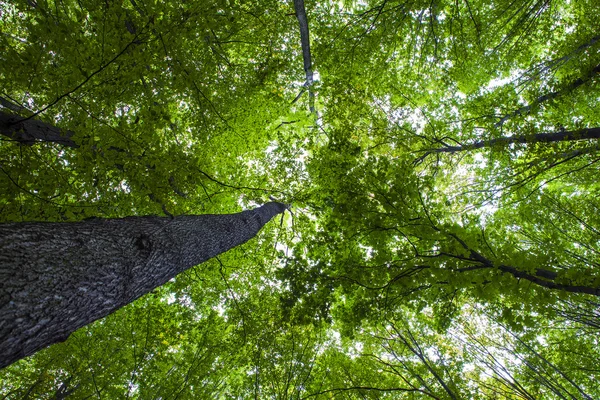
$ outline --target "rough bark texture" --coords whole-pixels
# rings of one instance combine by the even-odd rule
[[[7,113],[0,111],[0,134],[4,135],[22,144],[31,145],[40,142],[52,142],[71,147],[78,147],[76,143],[70,138],[75,134],[72,131],[64,130],[36,119],[26,119],[18,115]]]
[[[101,219],[72,223],[16,223],[0,224],[0,369],[53,343],[66,340],[73,331],[109,314],[170,280],[181,272],[249,240],[273,217],[287,209],[284,204],[272,202],[255,209],[235,214],[165,217],[131,217],[120,219]]]

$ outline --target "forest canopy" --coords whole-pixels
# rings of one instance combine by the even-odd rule
[[[591,399],[600,398],[600,32],[597,0],[435,0],[289,1],[187,0],[182,2],[85,0],[0,1],[0,222],[72,222],[95,218],[235,213],[274,200],[291,205],[282,217],[270,222],[252,241],[192,268],[120,310],[75,332],[65,341],[0,370],[0,395],[7,399],[84,398],[194,399],[237,398],[317,399]]]

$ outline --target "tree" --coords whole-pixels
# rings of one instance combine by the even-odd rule
[[[73,331],[113,312],[162,285],[180,273],[251,239],[275,215],[287,209],[284,204],[271,202],[253,210],[227,215],[178,216],[171,219],[163,217],[133,217],[122,219],[102,219],[72,223],[16,223],[0,225],[0,248],[2,252],[0,267],[2,282],[0,289],[0,324],[2,341],[0,345],[0,368],[54,343],[66,340]]]
[[[68,392],[75,398],[368,398],[446,399],[459,398],[598,398],[598,317],[600,204],[597,178],[600,171],[598,69],[600,62],[597,1],[449,0],[279,1],[214,0],[159,3],[139,0],[117,3],[92,0],[48,2],[15,1],[3,6],[0,65],[1,96],[17,106],[4,111],[70,131],[76,147],[42,141],[22,146],[12,135],[0,141],[0,207],[4,222],[73,221],[88,218],[160,214],[218,214],[263,203],[270,193],[294,206],[282,225],[263,228],[255,244],[236,248],[189,270],[127,306],[73,333],[68,339],[0,371],[0,392],[10,398],[59,398]]]

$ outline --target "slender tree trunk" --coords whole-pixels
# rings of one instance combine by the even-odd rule
[[[36,119],[25,119],[19,115],[7,113],[0,111],[0,134],[8,137],[22,144],[28,145],[32,145],[38,142],[52,142],[71,147],[79,147],[71,138],[75,134],[71,131],[65,130]]]
[[[528,114],[531,110],[547,101],[554,99],[565,93],[571,92],[589,81],[600,74],[600,65],[598,65],[590,71],[584,78],[578,78],[565,87],[557,91],[548,93],[538,97],[537,99],[528,105],[520,108],[502,117],[495,125],[496,127],[500,127],[509,119],[519,115]],[[595,37],[596,41],[600,37]]]
[[[583,140],[600,139],[600,127],[588,128],[576,131],[566,131],[534,134],[530,135],[522,135],[507,137],[502,137],[494,139],[476,142],[459,146],[445,146],[440,148],[428,150],[426,154],[437,153],[452,153],[496,146],[504,146],[515,143],[525,144],[534,143],[545,143],[565,141],[574,141]]]
[[[311,114],[315,112],[314,99],[314,93],[312,90],[312,86],[314,81],[314,77],[312,67],[309,33],[308,21],[304,4],[304,0],[293,0],[295,12],[298,21],[301,39],[301,44],[303,59],[303,63],[306,79],[305,86],[309,93],[309,106]],[[294,102],[298,99],[296,98],[293,102]]]
[[[14,223],[0,224],[0,369],[49,345],[66,339],[75,330],[109,314],[167,282],[181,272],[249,240],[273,217],[287,209],[284,204],[272,202],[255,209],[235,214],[164,217],[131,217],[120,219],[101,219],[70,223]]]
[[[556,282],[558,276],[557,272],[550,270],[541,268],[537,268],[534,273],[526,272],[511,266],[501,264],[497,265],[480,253],[470,248],[464,240],[452,233],[447,234],[455,239],[464,249],[470,252],[469,260],[479,263],[480,264],[457,269],[456,272],[464,272],[485,269],[492,269],[496,268],[501,271],[512,275],[518,279],[525,279],[535,284],[549,289],[562,290],[573,293],[583,293],[596,296],[600,296],[600,287],[597,285],[591,286],[579,285],[568,282]],[[463,256],[455,258],[465,259]]]

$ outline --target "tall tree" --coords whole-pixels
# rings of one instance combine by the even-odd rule
[[[54,343],[66,340],[73,331],[109,314],[167,282],[178,274],[188,269],[249,240],[275,215],[284,211],[287,207],[281,203],[271,202],[253,210],[244,211],[237,214],[166,217],[132,217],[121,219],[102,219],[72,223],[13,223],[0,225],[0,338],[0,368]]]
[[[0,140],[0,208],[3,221],[58,221],[131,215],[219,213],[261,201],[267,189],[280,191],[294,203],[294,213],[280,229],[264,229],[258,246],[241,246],[188,271],[126,307],[73,333],[68,339],[0,371],[1,393],[9,398],[77,398],[325,398],[378,399],[384,397],[451,399],[456,398],[598,398],[597,294],[600,287],[598,235],[600,224],[598,181],[600,155],[593,129],[600,126],[597,67],[600,63],[597,1],[449,0],[280,1],[212,0],[178,2],[71,0],[32,2],[18,0],[2,5],[0,96],[22,106],[3,111],[72,131],[77,148],[40,141],[24,147],[12,136]]]

